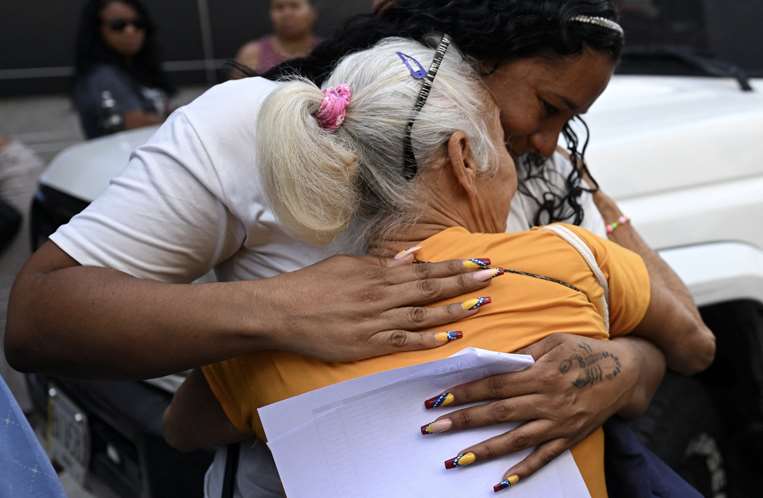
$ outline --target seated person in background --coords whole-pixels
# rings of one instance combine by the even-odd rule
[[[169,97],[175,93],[175,89],[162,69],[155,35],[156,29],[145,6],[138,0],[88,0],[82,11],[77,39],[74,89],[73,98],[85,135],[89,139],[123,130],[160,124],[169,113]]]
[[[479,253],[485,258],[465,262],[483,267],[480,278],[493,279],[489,297],[478,293],[444,303],[472,310],[476,313],[454,325],[459,330],[440,334],[439,340],[452,343],[438,349],[400,353],[352,363],[326,363],[287,352],[261,352],[204,367],[202,374],[195,372],[177,394],[165,417],[168,440],[181,441],[182,435],[172,434],[175,405],[185,396],[210,397],[210,388],[220,406],[210,406],[221,418],[218,428],[201,425],[194,430],[209,431],[208,443],[220,443],[253,435],[264,438],[257,408],[331,384],[366,375],[444,358],[468,346],[504,352],[516,351],[560,330],[603,340],[630,332],[650,338],[666,351],[672,368],[686,372],[698,364],[683,350],[693,336],[702,342],[702,369],[711,363],[715,348],[711,332],[670,293],[652,285],[644,263],[639,255],[576,226],[559,224],[514,234],[505,234],[511,201],[517,189],[517,171],[505,146],[498,108],[476,73],[444,36],[436,52],[414,41],[388,38],[373,48],[343,58],[322,91],[303,79],[284,83],[264,101],[258,122],[260,174],[277,217],[298,236],[312,243],[328,243],[345,232],[375,255],[386,256],[416,245],[419,260],[442,261],[464,259]],[[603,434],[600,428],[573,449],[573,454],[593,498],[606,497]],[[616,357],[584,370],[578,381],[582,386],[619,373],[620,366]],[[447,461],[445,467],[466,466],[489,456],[475,449]],[[449,426],[432,422],[421,429],[424,434],[448,431]],[[444,406],[453,401],[446,392],[430,400],[431,407]],[[423,77],[434,58],[443,57],[438,71]],[[506,476],[498,488],[516,484],[518,476]]]
[[[273,34],[247,43],[241,48],[236,56],[236,62],[252,70],[258,74],[263,74],[273,67],[287,60],[308,55],[320,40],[312,34],[317,17],[317,12],[311,0],[270,0],[270,15],[273,28]],[[231,76],[237,78],[242,76],[241,71],[234,69]]]

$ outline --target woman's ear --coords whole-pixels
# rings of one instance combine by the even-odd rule
[[[477,165],[474,159],[469,141],[466,135],[460,131],[456,131],[451,136],[448,142],[448,157],[449,163],[445,167],[450,167],[454,178],[465,192],[470,196],[477,196],[476,182],[477,174]]]

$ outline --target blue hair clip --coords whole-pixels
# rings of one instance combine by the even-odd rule
[[[411,75],[414,79],[420,80],[425,78],[427,74],[426,70],[419,61],[412,57],[404,53],[398,51],[396,53],[406,67],[409,71]],[[414,64],[418,67],[415,70],[412,64]]]

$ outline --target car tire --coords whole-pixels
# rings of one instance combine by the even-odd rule
[[[708,370],[692,378],[683,377],[669,372],[655,395],[647,413],[632,422],[632,427],[647,446],[706,497],[719,498],[750,498],[760,496],[763,483],[760,461],[763,457],[763,305],[753,301],[736,301],[705,307],[701,310],[703,319],[716,336],[716,359]]]
[[[701,310],[703,319],[716,336],[716,360],[708,370],[697,377],[710,395],[725,428],[725,438],[722,442],[727,459],[729,498],[747,498],[761,496],[763,487],[763,474],[760,462],[763,458],[763,306],[759,301],[741,300],[706,307]]]
[[[650,449],[704,496],[710,498],[728,498],[726,461],[722,446],[724,438],[723,427],[709,395],[700,382],[694,379],[668,373],[654,397],[648,412],[630,424],[639,437]]]

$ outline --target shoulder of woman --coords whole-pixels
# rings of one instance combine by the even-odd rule
[[[279,84],[263,78],[253,77],[237,80],[233,80],[214,86],[192,102],[180,109],[208,151],[222,164],[229,160],[234,164],[242,165],[252,160],[256,149],[257,129],[257,121],[262,104],[273,91],[278,88]]]
[[[260,77],[250,77],[237,80],[232,80],[213,86],[192,102],[183,108],[190,117],[203,116],[202,125],[209,118],[209,123],[222,124],[217,121],[227,121],[236,126],[242,125],[251,126],[255,124],[260,107],[266,98],[279,87],[279,83]]]
[[[257,58],[259,57],[261,50],[261,46],[264,39],[260,39],[256,40],[253,40],[246,43],[241,47],[237,53],[236,58],[237,62],[243,62],[248,59]]]

